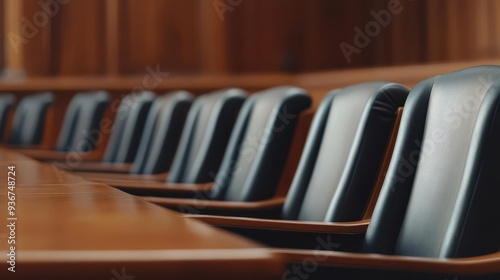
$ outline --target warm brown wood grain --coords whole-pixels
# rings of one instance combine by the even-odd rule
[[[407,86],[412,87],[422,80],[435,76],[459,70],[465,68],[483,65],[500,65],[500,60],[496,59],[488,59],[484,60],[479,60],[464,62],[456,62],[399,66],[366,68],[358,69],[319,72],[302,74],[295,76],[294,83],[307,89],[312,88],[327,88],[332,89],[369,81],[387,81],[399,83]]]
[[[38,1],[34,0],[23,0],[18,2],[22,5],[22,15],[25,20],[24,24],[26,31],[20,33],[26,41],[23,45],[24,50],[23,52],[24,58],[23,65],[25,72],[28,77],[39,76],[51,76],[52,61],[53,57],[51,52],[52,40],[52,18],[41,16],[36,26],[33,19],[36,14],[41,15],[46,15],[38,4]],[[47,18],[46,22],[42,21]]]
[[[72,1],[61,7],[60,12],[52,19],[51,38],[51,66],[50,73],[53,75],[70,76],[81,75],[96,75],[105,73],[105,44],[104,40],[105,36],[105,1],[99,0],[87,0],[83,1]]]
[[[5,44],[6,61],[14,61],[29,77],[48,76],[148,75],[147,68],[159,66],[164,72],[198,74],[267,72],[306,72],[338,69],[480,59],[500,56],[497,14],[500,10],[499,1],[442,0],[401,1],[402,13],[392,15],[390,23],[381,29],[359,53],[352,55],[352,61],[346,60],[339,45],[344,42],[354,46],[355,28],[365,29],[366,25],[375,20],[372,13],[387,10],[388,0],[318,0],[305,2],[298,0],[209,1],[189,0],[71,0],[43,25],[37,28],[37,34],[29,38],[18,58]],[[8,32],[11,21],[19,26],[23,16],[32,22],[35,14],[41,11],[38,0],[14,0],[21,9],[21,14],[3,12]],[[214,2],[226,8],[220,17]],[[3,33],[4,42],[8,39]]]
[[[1,53],[4,57],[2,60],[5,67],[3,70],[6,77],[10,79],[17,80],[22,79],[25,73],[23,65],[25,59],[24,50],[24,39],[22,35],[22,26],[21,19],[23,10],[23,6],[20,1],[12,0],[3,0],[1,4],[3,13],[2,17],[3,21],[1,34],[3,35],[2,46],[3,53]]]
[[[225,21],[220,19],[219,14],[214,11],[214,7],[215,1],[198,1],[196,6],[195,15],[199,15],[199,20],[197,21],[200,39],[200,45],[194,50],[201,53],[200,58],[200,71],[207,74],[220,73],[225,73],[229,72],[228,37]]]
[[[29,92],[47,90],[52,90],[58,95],[70,95],[76,91],[102,89],[110,91],[118,91],[125,94],[130,92],[135,88],[142,85],[144,76],[137,76],[119,77],[75,77],[53,78],[34,78],[28,79],[22,82],[7,81],[0,81],[0,91],[9,90],[16,92]],[[170,76],[159,83],[154,91],[161,93],[172,90],[177,90],[180,88],[193,91],[198,94],[212,90],[227,87],[240,87],[252,91],[259,90],[277,85],[289,84],[293,84],[293,78],[291,75],[276,73],[270,73],[268,74],[225,75],[186,75]]]
[[[59,4],[55,13],[49,14],[42,8],[37,0],[16,1],[22,3],[23,9],[23,15],[34,28],[25,45],[23,65],[27,76],[75,76],[96,75],[106,73],[105,60],[106,56],[105,47],[105,28],[106,24],[105,11],[105,1],[95,0],[57,1],[66,4]],[[40,19],[48,19],[43,21]]]
[[[234,279],[243,277],[249,279],[275,279],[283,268],[279,260],[257,244],[194,221],[102,184],[89,182],[78,176],[58,171],[51,166],[38,163],[27,157],[4,149],[0,149],[0,180],[6,181],[7,165],[15,165],[18,185],[16,189],[16,216],[18,220],[16,230],[18,262],[16,279],[30,279],[38,274],[51,279],[112,279],[112,269],[120,271],[123,266],[134,276],[150,279],[163,279],[167,276],[179,279],[195,279],[203,275],[210,279]],[[9,279],[5,259],[7,247],[2,237],[0,245],[0,253],[1,257],[0,272],[2,279]],[[0,192],[0,205],[7,205],[6,191]],[[8,211],[1,211],[0,219],[6,221]]]
[[[465,62],[442,63],[401,66],[382,67],[328,71],[294,75],[275,73],[230,75],[183,75],[171,76],[159,83],[155,91],[162,92],[181,88],[192,91],[196,94],[206,93],[211,90],[227,87],[239,87],[251,91],[255,91],[278,85],[290,84],[302,87],[308,90],[320,89],[325,91],[358,83],[377,80],[383,80],[400,83],[409,86],[413,86],[418,82],[436,75],[442,74],[473,66],[484,65],[500,65],[500,59],[488,59]],[[0,91],[11,91],[15,93],[21,93],[45,90],[53,90],[59,98],[66,98],[76,91],[87,90],[92,90],[97,88],[125,94],[136,86],[141,84],[143,77],[136,76],[132,77],[92,77],[39,78],[33,78],[20,82],[0,81]]]
[[[197,6],[199,1],[193,0],[185,0],[181,1],[173,0],[121,0],[120,5],[120,31],[120,45],[116,51],[121,53],[121,74],[125,75],[144,74],[148,73],[147,67],[154,69],[158,66],[164,72],[196,73],[199,69],[200,51],[198,47],[200,43],[198,28],[199,28],[199,16]]]
[[[4,54],[5,52],[6,41],[5,38],[5,26],[4,22],[5,18],[5,8],[4,10],[5,4],[5,0],[0,0],[0,53]],[[5,56],[0,56],[0,68],[3,69],[5,65]]]
[[[120,0],[106,0],[106,8],[105,6],[106,16],[106,58],[107,74],[113,76],[119,75],[120,69],[120,32],[118,32],[120,25]]]

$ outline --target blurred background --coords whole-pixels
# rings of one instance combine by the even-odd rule
[[[0,0],[0,39],[1,65],[4,79],[15,78],[74,76],[134,76],[146,74],[150,66],[175,75],[238,74],[269,72],[300,73],[352,68],[444,62],[494,58],[500,56],[500,17],[500,0],[473,1],[467,0],[260,0]],[[366,33],[366,27],[381,10],[388,10],[388,5],[396,5],[400,12],[392,15],[386,26],[370,26],[372,35],[362,48],[356,45],[356,28]],[[341,47],[342,42],[358,50],[347,59]]]

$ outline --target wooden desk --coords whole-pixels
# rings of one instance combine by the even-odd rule
[[[62,173],[50,166],[36,162],[25,156],[0,148],[0,279],[129,279],[279,279],[284,268],[281,260],[267,250],[254,243],[196,221],[184,218],[178,214],[153,205],[103,184],[92,183],[69,173]],[[16,165],[16,230],[16,273],[8,272],[7,256],[9,252],[8,237],[8,217],[7,174],[9,165]]]

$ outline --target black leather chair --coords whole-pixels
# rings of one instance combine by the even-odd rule
[[[151,180],[157,180],[152,183],[165,182],[167,176],[149,176],[149,175],[169,171],[168,181],[188,180],[198,183],[212,180],[207,170],[217,170],[239,111],[246,97],[246,93],[239,89],[225,89],[203,95],[195,100],[190,110],[183,128],[178,147],[171,140],[162,145],[161,139],[155,142],[156,147],[146,146],[148,138],[140,142],[144,149],[135,161],[135,165],[129,174],[83,174],[86,178],[108,183],[112,185],[125,180],[128,184],[141,185]],[[161,154],[155,151],[162,147],[170,147]],[[151,133],[154,133],[164,125],[155,128],[151,127]],[[177,122],[177,118],[171,120]]]
[[[83,155],[87,155],[96,148],[96,145],[100,142],[101,138],[100,124],[106,108],[109,103],[109,94],[104,91],[92,91],[88,92],[82,92],[75,95],[70,102],[66,111],[61,130],[55,146],[53,150],[48,150],[26,149],[18,151],[35,159],[46,161],[67,160],[69,154],[76,155],[79,159]]]
[[[13,145],[19,147],[23,147],[37,145],[41,144],[44,134],[48,108],[54,103],[54,95],[50,92],[44,92],[24,97],[19,103],[15,112],[11,132],[7,141],[9,145]]]
[[[137,151],[148,113],[155,96],[154,92],[148,91],[141,91],[125,96],[122,100],[118,109],[113,126],[113,130],[106,148],[102,161],[106,163],[129,163],[133,161],[137,152]]]
[[[204,183],[213,181],[213,177],[210,176],[210,172],[217,172],[222,160],[223,155],[238,115],[247,95],[243,90],[237,89],[229,89],[210,94],[199,97],[197,101],[194,105],[199,107],[197,114],[190,114],[188,124],[183,132],[180,144],[175,154],[173,164],[168,176],[167,181],[173,183]]]
[[[58,168],[75,171],[98,170],[108,168],[111,166],[130,167],[130,163],[134,160],[150,108],[155,98],[155,93],[148,91],[142,91],[133,93],[124,97],[118,106],[109,141],[108,142],[101,161],[87,161],[79,162],[74,167],[63,163],[58,164]]]
[[[307,93],[302,89],[294,87],[283,86],[269,89],[253,95],[246,101],[239,115],[224,155],[219,171],[212,174],[215,181],[209,192],[203,197],[197,197],[205,200],[224,201],[256,201],[268,199],[274,195],[286,161],[299,114],[311,105],[311,100]],[[192,200],[184,199],[175,199],[160,197],[147,197],[146,200],[167,207],[179,210],[179,204],[188,203]]]
[[[278,200],[269,200],[267,204],[262,203],[251,205],[247,203],[238,207],[234,206],[225,211],[221,209],[214,213],[241,216],[276,218],[280,220],[256,219],[250,223],[246,218],[202,216],[197,218],[221,227],[228,223],[235,231],[244,226],[247,230],[247,236],[255,235],[248,228],[255,228],[258,232],[264,222],[267,226],[278,225],[297,224],[297,221],[320,222],[351,222],[365,220],[372,200],[378,193],[376,185],[383,180],[384,160],[392,152],[390,141],[394,141],[399,109],[403,107],[408,94],[408,89],[398,84],[382,82],[370,82],[332,91],[324,98],[316,112],[300,161],[286,199]]]
[[[15,101],[14,95],[9,93],[3,93],[1,94],[0,95],[0,141],[3,141],[4,138],[10,111]]]
[[[132,109],[135,117],[130,118],[130,109],[127,119],[127,128],[128,132],[115,131],[111,137],[104,156],[105,161],[99,162],[82,162],[74,166],[69,167],[67,166],[62,169],[70,169],[75,172],[81,172],[81,175],[87,177],[111,175],[118,175],[130,173],[133,168],[142,165],[142,160],[149,159],[149,150],[152,143],[157,148],[156,152],[161,152],[161,150],[172,149],[172,147],[162,145],[162,143],[168,144],[175,149],[180,136],[179,135],[192,102],[193,97],[190,92],[182,91],[174,91],[150,100],[153,97],[151,92],[146,93],[138,100],[136,105]],[[156,155],[151,155],[151,162],[155,161],[160,164]],[[112,145],[115,140],[120,141],[119,145]],[[126,106],[122,101],[121,105]]]
[[[104,91],[95,91],[93,92],[83,92],[78,94],[73,97],[66,111],[65,118],[55,148],[56,151],[69,152],[87,152],[92,150],[95,148],[97,140],[94,133],[99,130],[99,125],[104,113],[105,108],[109,103],[109,94]]]
[[[338,279],[352,279],[359,277],[374,279],[480,279],[498,279],[500,271],[500,178],[498,163],[500,159],[500,117],[497,111],[500,104],[500,66],[482,66],[462,70],[423,81],[411,91],[406,104],[396,145],[390,166],[370,224],[359,250],[368,254],[350,254],[338,252],[323,252],[279,250],[292,264],[314,255],[317,273],[312,275],[320,278],[328,276]],[[329,243],[335,243],[337,234],[331,231]],[[294,273],[287,271],[287,277]]]
[[[193,101],[193,97],[190,92],[182,91],[174,91],[155,98],[148,113],[133,162],[128,164],[116,163],[102,163],[76,166],[75,169],[82,171],[81,175],[91,179],[96,176],[117,175],[121,175],[129,173],[140,174],[152,174],[164,172],[168,169],[172,161],[173,156],[171,154],[176,150],[187,115]],[[148,167],[145,161],[150,161]]]
[[[288,220],[297,220],[335,222],[354,221],[362,219],[372,193],[393,128],[398,108],[403,107],[408,93],[407,89],[401,85],[381,82],[373,82],[353,86],[333,91],[325,98],[317,112],[301,161],[283,209],[282,218]]]
[[[153,174],[165,172],[169,169],[173,157],[172,154],[176,150],[187,115],[192,103],[192,97],[190,93],[183,91],[177,91],[157,98],[154,103],[148,116],[135,158],[132,167],[131,172],[135,174]]]

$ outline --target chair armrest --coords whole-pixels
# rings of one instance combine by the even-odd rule
[[[17,152],[21,153],[31,158],[39,160],[42,160],[53,157],[52,159],[57,160],[65,160],[67,155],[66,152],[61,152],[53,150],[47,150],[22,147],[23,148],[16,149],[16,153]]]
[[[196,212],[186,212],[190,214],[198,214],[212,210],[224,212],[224,211],[235,212],[244,212],[252,214],[259,211],[266,211],[280,209],[285,201],[285,197],[270,198],[272,199],[250,202],[217,201],[207,200],[205,193],[197,193],[195,197],[190,199],[167,198],[155,197],[145,197],[144,199],[149,202],[168,208],[184,212],[183,209],[192,210]]]
[[[43,147],[45,146],[41,144],[31,145],[23,145],[9,144],[5,143],[3,144],[5,148],[16,150],[16,152],[20,152],[32,150],[51,150]]]
[[[142,196],[148,196],[163,197],[167,196],[172,197],[193,197],[199,193],[210,192],[214,183],[196,184],[180,184],[165,182],[146,180],[132,180],[122,181],[114,180],[116,181],[109,180],[104,183],[130,194]]]
[[[352,234],[365,233],[369,224],[369,220],[365,220],[354,222],[328,223],[324,222],[309,222],[301,221],[279,220],[233,217],[215,216],[204,215],[185,215],[188,217],[194,219],[216,226],[246,228],[254,228],[276,230],[306,232],[331,233],[339,233]]]
[[[280,212],[285,199],[284,197],[278,197],[260,201],[248,202],[213,201],[209,200],[208,201],[209,191],[197,192],[189,198],[175,198],[153,197],[143,197],[147,201],[174,210],[187,214],[206,214],[211,215],[234,216],[258,217],[265,218],[272,218],[277,217]]]
[[[331,251],[309,250],[277,249],[272,249],[273,252],[283,257],[289,263],[301,263],[308,258],[312,258],[317,261],[319,266],[332,267],[349,267],[375,269],[393,271],[408,271],[426,273],[437,273],[467,276],[500,273],[500,252],[482,256],[466,258],[446,259],[438,259],[414,257],[395,256],[371,254],[348,253]]]
[[[96,161],[92,162],[88,161],[86,162],[82,162],[73,166],[63,165],[63,169],[72,171],[77,172],[100,173],[126,173],[124,174],[130,173],[133,164],[129,163],[108,163]]]
[[[34,159],[42,161],[56,161],[63,162],[67,160],[74,162],[75,160],[84,161],[97,161],[101,160],[101,155],[98,153],[92,151],[83,153],[75,152],[64,152],[52,150],[45,150],[31,149],[21,149],[15,150]]]
[[[87,179],[88,180],[97,181],[105,183],[119,181],[119,182],[132,180],[139,181],[165,181],[168,173],[152,174],[140,174],[118,173],[110,173],[88,172],[75,172],[79,175]]]
[[[320,241],[318,239],[325,240],[329,250],[356,252],[360,250],[364,236],[370,220],[365,220],[353,222],[330,223],[265,219],[250,218],[228,217],[216,217],[197,215],[186,215],[187,217],[213,225],[243,236],[275,248],[314,249]]]

